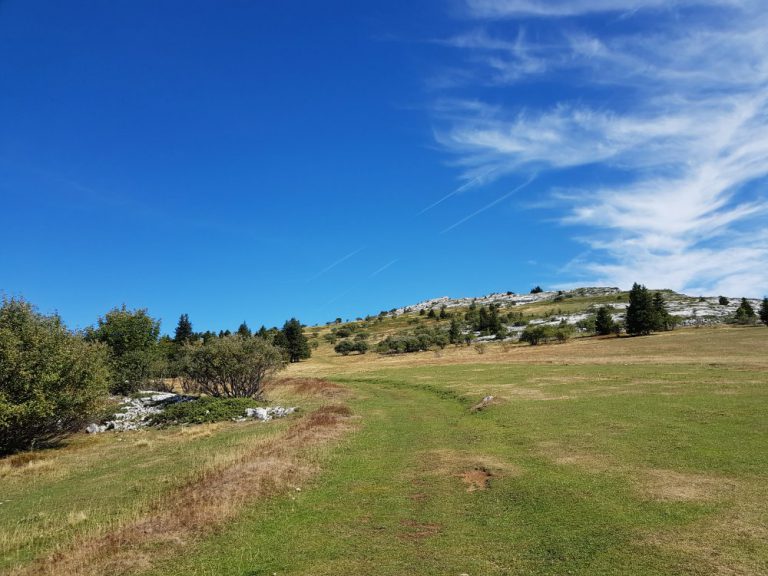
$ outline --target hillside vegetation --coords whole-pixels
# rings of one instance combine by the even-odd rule
[[[15,454],[0,460],[0,573],[19,575],[228,575],[573,574],[682,575],[768,573],[768,452],[763,448],[768,434],[768,328],[762,325],[701,324],[639,337],[592,336],[575,324],[601,306],[627,305],[627,293],[538,293],[527,302],[498,308],[500,315],[531,324],[574,325],[574,335],[560,344],[531,346],[512,337],[503,340],[472,333],[471,340],[404,354],[379,354],[371,350],[386,338],[420,328],[450,331],[451,320],[473,306],[430,307],[304,329],[311,355],[268,378],[260,392],[262,401],[301,407],[297,413],[270,423],[241,419],[69,437],[59,447]],[[671,314],[678,307],[727,306],[663,292]],[[340,340],[366,342],[372,349],[343,355],[334,350]],[[204,401],[185,422],[207,421]]]

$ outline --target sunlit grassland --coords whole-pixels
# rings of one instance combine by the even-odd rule
[[[765,361],[767,332],[763,329],[681,331],[659,337],[599,340],[583,345],[549,346],[537,360],[497,361],[458,362],[426,355],[398,365],[372,359],[366,371],[355,362],[331,377],[355,390],[354,410],[362,416],[362,428],[332,453],[314,484],[292,498],[274,499],[249,509],[222,533],[203,541],[193,555],[156,567],[151,574],[638,574],[762,574],[768,572],[768,452],[765,447],[768,436],[768,384]],[[469,409],[486,393],[497,397],[491,406],[477,414]],[[488,475],[485,490],[465,480],[478,472]],[[604,346],[620,348],[610,354]]]
[[[354,413],[354,431],[320,448],[305,446],[298,458],[310,460],[318,471],[293,488],[242,502],[236,515],[212,531],[191,533],[168,554],[150,555],[144,564],[81,573],[177,575],[502,574],[754,575],[768,573],[768,328],[720,328],[685,329],[641,338],[581,338],[562,345],[532,346],[492,343],[479,352],[473,346],[398,356],[336,356],[325,342],[309,361],[289,366],[288,376],[322,375],[349,390],[340,397],[295,397],[307,409],[329,402],[348,404]],[[3,569],[69,544],[87,533],[107,534],[115,523],[148,513],[206,467],[223,467],[266,436],[279,441],[293,423],[273,422],[268,425],[227,423],[208,428],[171,429],[134,434],[81,437],[25,466],[1,468]],[[495,396],[492,405],[476,413],[470,409],[485,395]]]
[[[282,435],[289,425],[288,419],[265,423],[257,422],[229,422],[95,435],[76,434],[59,447],[13,456],[0,461],[0,573],[9,568],[21,566],[63,547],[79,538],[102,535],[155,509],[161,508],[166,497],[209,472],[227,467],[251,450],[254,443]],[[303,410],[311,410],[322,403],[322,399],[275,390],[269,397],[276,402],[299,404]]]

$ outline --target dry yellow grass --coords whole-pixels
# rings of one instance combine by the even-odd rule
[[[260,440],[233,459],[231,455],[210,467],[202,476],[157,502],[149,512],[100,535],[81,538],[72,545],[13,573],[17,575],[51,576],[64,574],[74,576],[133,573],[144,569],[236,515],[245,502],[296,486],[305,481],[317,470],[308,451],[338,437],[351,428],[349,407],[334,404],[317,409],[300,420],[282,434]],[[72,512],[68,519],[71,524],[82,522],[88,517],[82,512]]]
[[[751,328],[723,326],[707,328],[689,328],[643,337],[604,337],[576,338],[567,343],[536,346],[524,344],[488,343],[481,355],[472,347],[446,347],[438,357],[432,351],[398,355],[383,355],[375,354],[342,356],[335,354],[329,345],[323,343],[308,361],[289,365],[287,372],[289,377],[319,376],[333,374],[373,371],[389,368],[472,363],[485,364],[513,363],[532,364],[641,364],[648,363],[681,364],[702,363],[747,368],[768,369],[768,331],[763,327]],[[766,338],[754,338],[757,331],[766,333]]]

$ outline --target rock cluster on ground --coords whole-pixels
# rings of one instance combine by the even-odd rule
[[[274,407],[267,407],[247,408],[245,411],[245,417],[264,421],[268,421],[274,418],[280,418],[294,413],[298,409],[295,407],[286,407],[276,406]]]
[[[163,412],[168,406],[182,402],[191,402],[196,401],[198,397],[165,392],[147,391],[141,391],[141,396],[134,398],[123,398],[119,409],[112,418],[102,424],[92,423],[85,429],[88,434],[101,433],[109,430],[122,431],[135,430],[149,426],[152,422],[152,417]],[[246,408],[243,417],[234,420],[243,421],[250,418],[263,421],[267,421],[292,414],[298,409],[295,407],[266,407]]]

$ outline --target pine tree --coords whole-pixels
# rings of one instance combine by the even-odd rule
[[[596,313],[595,324],[595,330],[598,335],[608,335],[613,333],[615,329],[615,325],[610,310],[607,306],[601,306]]]
[[[632,288],[629,293],[629,305],[626,312],[626,329],[628,334],[635,335],[649,335],[653,329],[655,317],[652,297],[645,286],[634,283]]]
[[[449,342],[453,344],[459,344],[462,339],[462,328],[461,323],[457,317],[453,316],[451,319],[449,330]]]
[[[306,337],[303,333],[303,328],[300,322],[296,319],[292,318],[285,323],[281,332],[283,337],[280,339],[291,362],[298,362],[311,356],[311,351]]]
[[[761,306],[759,310],[759,318],[764,324],[768,325],[768,297],[764,297],[762,301]]]
[[[735,319],[736,323],[741,324],[751,324],[755,322],[756,315],[753,308],[746,298],[742,298],[741,302],[735,313]]]
[[[245,321],[243,321],[239,327],[238,326],[237,334],[244,338],[248,338],[252,336],[252,334],[250,329]]]
[[[653,297],[652,301],[653,315],[653,330],[662,330],[666,331],[672,329],[672,318],[667,309],[665,301],[661,292],[656,292]]]
[[[174,342],[178,344],[182,344],[192,339],[193,335],[193,328],[191,323],[187,314],[182,314],[180,317],[175,331]]]

